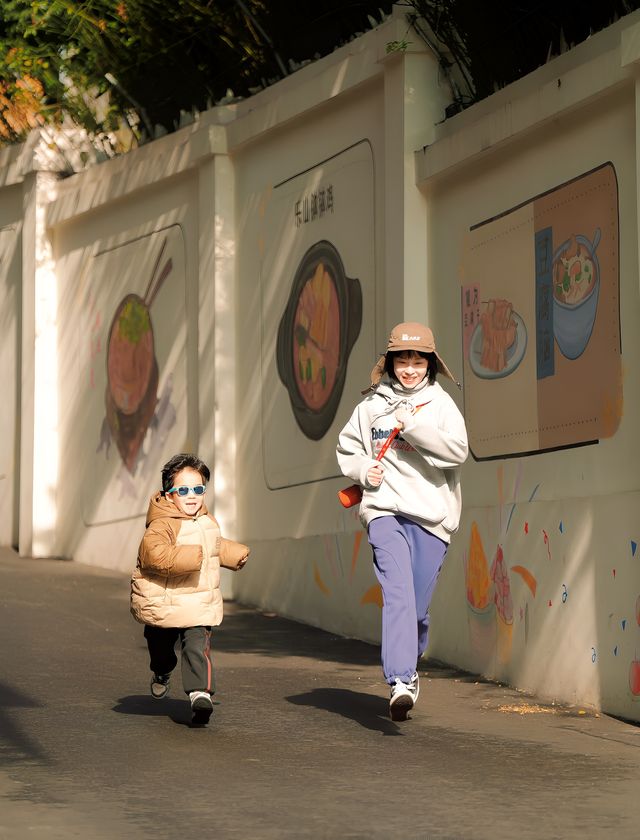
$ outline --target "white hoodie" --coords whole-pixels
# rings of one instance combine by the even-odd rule
[[[468,445],[464,420],[454,401],[437,382],[430,384],[425,378],[425,384],[409,391],[399,383],[385,380],[356,407],[349,421],[339,435],[337,458],[343,473],[362,485],[363,495],[360,507],[360,521],[366,527],[371,520],[383,516],[400,514],[416,522],[447,543],[458,527],[461,512],[460,465],[467,459]],[[395,413],[399,407],[415,408],[422,406],[407,422],[382,459],[384,477],[380,487],[372,487],[367,481],[367,471],[377,463],[375,457],[391,432],[397,425]]]

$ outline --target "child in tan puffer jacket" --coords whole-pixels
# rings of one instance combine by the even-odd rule
[[[162,490],[151,497],[146,520],[146,530],[139,549],[136,569],[131,579],[131,611],[135,619],[145,625],[144,633],[150,655],[151,693],[158,700],[168,693],[171,672],[178,665],[174,647],[180,639],[183,689],[190,699],[194,725],[207,724],[213,710],[214,677],[210,651],[211,627],[222,623],[223,605],[220,589],[220,565],[236,570],[243,568],[249,554],[248,546],[222,538],[218,524],[205,505],[204,496],[210,476],[209,468],[194,454],[178,454],[162,468]]]

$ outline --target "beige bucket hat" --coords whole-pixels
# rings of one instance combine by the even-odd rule
[[[372,384],[368,390],[374,389],[379,383],[384,373],[386,354],[390,352],[397,352],[409,350],[436,354],[438,372],[449,378],[460,388],[460,383],[454,376],[436,350],[435,340],[432,330],[424,325],[417,322],[404,322],[395,326],[390,333],[386,352],[378,360],[371,372],[370,380]]]

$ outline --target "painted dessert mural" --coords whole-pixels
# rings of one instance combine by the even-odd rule
[[[497,621],[497,646],[498,660],[502,665],[510,660],[513,631],[513,602],[512,602],[510,581],[502,546],[498,545],[491,569],[491,578],[494,584],[494,602],[496,607]]]
[[[481,536],[477,524],[472,522],[469,550],[465,562],[466,597],[468,610],[468,625],[471,648],[480,668],[486,667],[492,656],[496,642],[497,628],[495,615],[494,588]]]

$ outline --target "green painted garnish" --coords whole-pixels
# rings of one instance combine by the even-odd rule
[[[137,345],[145,334],[150,331],[151,325],[149,313],[144,304],[136,300],[130,299],[124,305],[118,321],[118,328],[120,335],[131,343]]]

